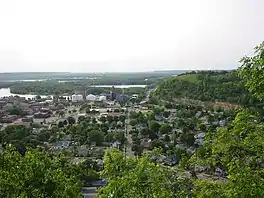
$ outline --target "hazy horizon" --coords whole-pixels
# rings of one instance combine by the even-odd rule
[[[71,74],[86,74],[84,73],[91,74],[100,74],[100,73],[104,74],[113,73],[113,74],[120,73],[153,73],[157,72],[158,73],[174,71],[174,72],[179,71],[211,71],[209,70],[216,71],[231,71],[235,69],[200,69],[202,70],[196,69],[165,69],[163,70],[155,70],[137,71],[109,71],[103,72],[105,71],[99,72],[80,72],[62,71],[54,71],[56,72],[50,71],[30,71],[23,71],[5,72],[0,72],[0,74],[8,74],[25,73],[45,73],[54,73]]]
[[[235,69],[240,58],[253,53],[253,47],[262,42],[264,33],[264,13],[262,9],[264,5],[264,1],[258,0],[163,0],[135,0],[131,1],[121,0],[99,0],[95,1],[89,0],[48,0],[44,1],[32,0],[21,1],[17,0],[0,0],[0,69],[0,73],[17,72],[66,72],[81,73],[104,72],[143,72],[167,70],[207,70],[211,69],[220,70]]]

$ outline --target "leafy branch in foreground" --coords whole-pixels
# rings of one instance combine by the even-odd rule
[[[105,153],[105,168],[102,174],[103,176],[107,176],[108,183],[106,187],[101,188],[99,192],[99,197],[103,198],[106,197],[134,198],[155,197],[160,198],[185,197],[190,194],[190,189],[191,183],[189,179],[185,176],[183,172],[173,168],[163,166],[159,164],[152,162],[148,154],[143,155],[141,158],[126,158],[123,153],[114,149],[112,149]]]
[[[70,173],[69,167],[67,165],[67,160],[63,158],[49,155],[32,149],[28,149],[24,156],[23,156],[12,147],[8,146],[1,155],[0,168],[0,195],[7,197],[82,197],[80,192],[81,184],[77,178],[72,174],[66,174],[66,172]]]
[[[264,42],[262,42],[259,46],[255,47],[255,53],[253,57],[248,57],[246,56],[240,60],[241,65],[239,69],[239,74],[242,78],[246,80],[246,86],[249,90],[249,91],[253,92],[256,97],[261,100],[264,100],[264,50]]]
[[[226,182],[220,182],[204,180],[196,180],[195,185],[196,189],[194,194],[198,197],[214,197],[213,195],[217,195],[216,197],[264,197],[264,172],[263,168],[264,152],[264,124],[258,116],[248,111],[240,111],[237,115],[234,121],[226,128],[220,128],[211,143],[212,144],[205,144],[205,150],[207,151],[207,155],[202,158],[197,157],[197,154],[193,156],[191,160],[194,165],[200,164],[200,162],[206,163],[212,168],[219,166],[227,171],[227,178]]]

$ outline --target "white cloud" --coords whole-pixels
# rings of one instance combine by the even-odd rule
[[[158,69],[190,69],[223,68],[236,67],[237,60],[246,53],[251,52],[252,47],[262,41],[264,33],[264,14],[262,10],[264,2],[260,0],[170,0],[76,0],[47,0],[43,1],[37,0],[0,0],[0,71],[69,71],[138,71]],[[7,52],[10,57],[6,58]]]

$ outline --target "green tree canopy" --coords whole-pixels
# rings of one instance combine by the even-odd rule
[[[137,123],[137,119],[130,119],[129,125],[130,124],[132,126],[136,126],[138,122]]]
[[[163,123],[165,124],[162,124],[159,130],[161,134],[167,134],[171,132],[172,128],[169,124]]]
[[[99,197],[102,198],[112,197],[127,198],[147,198],[151,197],[162,198],[174,198],[177,194],[177,197],[186,197],[189,192],[190,182],[187,178],[182,176],[176,169],[169,168],[158,164],[157,165],[150,160],[150,155],[146,154],[138,159],[134,157],[130,158],[126,158],[123,153],[114,149],[112,149],[106,153],[104,157],[105,167],[102,173],[102,176],[107,176],[108,180],[107,186],[100,189],[99,192]]]
[[[16,115],[23,116],[27,114],[21,107],[17,105],[14,105],[7,110],[10,115]]]
[[[149,123],[149,130],[154,133],[157,133],[158,132],[160,128],[160,124],[156,121],[155,120],[151,120]]]
[[[101,145],[104,140],[104,133],[102,131],[96,130],[92,130],[89,135],[90,140],[91,142],[95,142],[97,146],[98,145]]]
[[[264,180],[263,173],[264,146],[263,141],[264,143],[264,124],[258,116],[247,111],[243,111],[238,113],[234,121],[227,127],[219,129],[212,141],[208,140],[204,146],[205,152],[202,156],[197,154],[192,157],[194,164],[210,165],[212,169],[219,167],[227,171],[228,179],[226,183],[213,182],[207,181],[196,181],[197,188],[196,192],[199,197],[209,197],[215,194],[221,194],[222,197],[264,197]]]
[[[74,117],[70,116],[67,118],[69,125],[72,125],[76,123],[76,121]]]
[[[64,126],[64,125],[63,121],[59,121],[58,126],[58,128],[63,128]]]
[[[11,147],[7,147],[5,151],[1,154],[0,185],[0,194],[9,197],[62,197],[82,197],[80,190],[81,186],[79,181],[75,177],[74,175],[67,175],[65,172],[64,165],[68,162],[62,158],[58,158],[54,156],[50,156],[41,152],[30,149],[28,149],[24,156],[20,154]]]
[[[246,80],[246,86],[249,90],[249,91],[253,92],[256,97],[261,100],[264,100],[264,42],[262,42],[259,46],[255,47],[255,53],[253,57],[247,57],[247,56],[241,59],[240,63],[241,63],[239,70],[239,72],[240,76]]]
[[[78,119],[78,123],[80,123],[84,121],[85,121],[85,116],[79,116]]]

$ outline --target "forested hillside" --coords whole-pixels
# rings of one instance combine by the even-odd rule
[[[182,98],[184,97],[197,100],[206,101],[217,101],[226,102],[248,106],[252,106],[258,104],[259,102],[245,87],[245,82],[238,75],[237,71],[202,71],[200,72],[195,72],[187,73],[174,77],[167,78],[160,82],[158,89],[154,92],[153,96],[157,98],[169,101],[173,101],[174,98]]]

